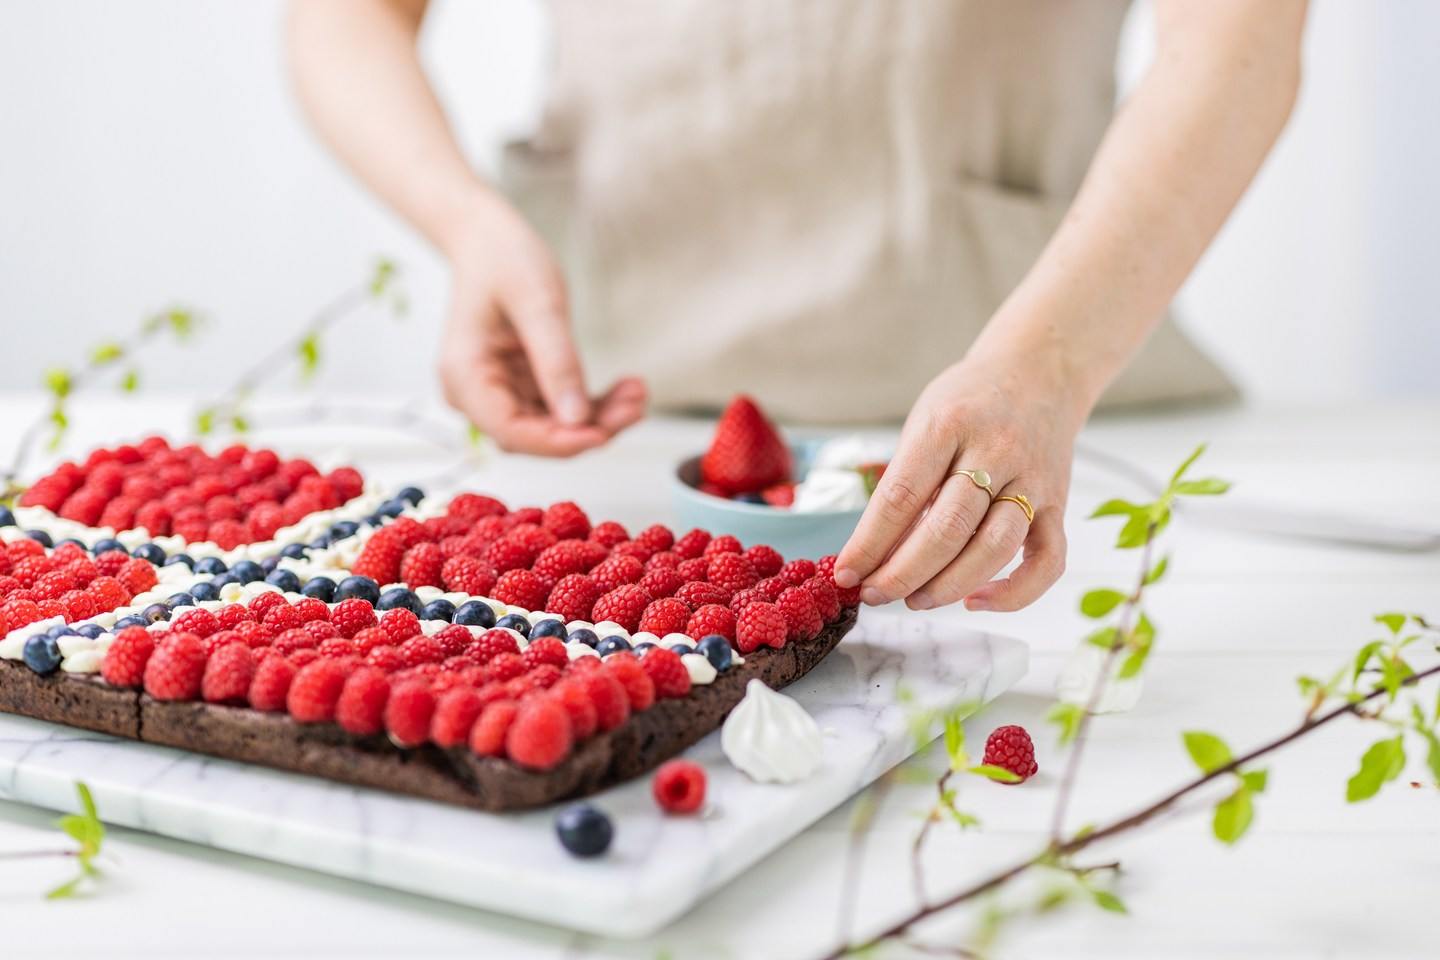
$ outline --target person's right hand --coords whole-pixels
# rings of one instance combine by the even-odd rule
[[[511,206],[489,196],[468,211],[446,250],[452,265],[451,299],[438,364],[446,400],[507,451],[566,457],[600,445],[644,416],[646,389],[640,378],[622,378],[600,396],[588,395],[581,363],[572,337],[564,279],[544,242]]]

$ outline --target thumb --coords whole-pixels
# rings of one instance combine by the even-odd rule
[[[563,425],[577,425],[589,422],[593,413],[586,389],[582,365],[572,337],[567,300],[563,280],[557,270],[550,266],[520,276],[502,294],[507,317],[519,338],[537,385],[550,413]]]

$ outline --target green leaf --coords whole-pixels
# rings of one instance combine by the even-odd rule
[[[1253,819],[1253,806],[1249,789],[1242,784],[1235,792],[1216,805],[1212,824],[1213,834],[1221,841],[1227,844],[1235,844],[1248,829]]]
[[[386,258],[380,258],[375,264],[369,282],[369,289],[372,296],[377,298],[382,296],[393,279],[396,270],[394,262]]]
[[[945,716],[944,721],[944,739],[945,749],[953,770],[961,769],[965,766],[966,760],[964,745],[965,740],[963,726],[960,716],[954,712]]]
[[[1156,630],[1153,624],[1145,613],[1141,610],[1135,625],[1130,634],[1130,642],[1140,648],[1148,648],[1153,642]]]
[[[93,366],[104,366],[120,358],[124,353],[123,347],[118,343],[112,341],[99,344],[91,350],[90,361]]]
[[[1185,731],[1183,735],[1183,741],[1186,749],[1192,759],[1203,772],[1209,773],[1231,762],[1232,756],[1230,749],[1218,736],[1202,731]]]
[[[1046,715],[1046,721],[1059,726],[1060,740],[1061,745],[1067,744],[1074,740],[1078,733],[1084,711],[1080,705],[1076,704],[1057,702]]]
[[[1144,511],[1146,507],[1121,499],[1111,499],[1098,506],[1090,516],[1091,519],[1117,515],[1133,515]]]
[[[238,433],[244,433],[248,431],[250,426],[248,420],[242,414],[237,412],[231,415],[230,420],[231,429]]]
[[[1397,635],[1403,628],[1408,619],[1408,615],[1401,613],[1387,613],[1375,615],[1374,621],[1387,627],[1392,634]]]
[[[1374,654],[1382,648],[1384,643],[1378,640],[1367,643],[1357,652],[1353,668],[1352,683],[1357,681],[1368,665]]]
[[[1199,480],[1181,482],[1175,485],[1174,492],[1179,495],[1193,496],[1202,495],[1219,495],[1228,491],[1231,485],[1229,482],[1215,478],[1207,478]]]
[[[301,365],[301,379],[307,379],[313,376],[319,365],[320,352],[318,334],[311,332],[299,341],[297,348]]]
[[[1347,782],[1346,800],[1352,803],[1363,801],[1377,794],[1384,783],[1396,779],[1404,768],[1405,756],[1402,735],[1374,743],[1362,756],[1360,768]]]
[[[1417,730],[1426,741],[1428,746],[1426,761],[1432,777],[1436,785],[1440,787],[1440,739],[1435,732],[1427,728]]]
[[[1003,783],[1021,783],[1021,778],[1010,770],[992,764],[981,764],[969,768],[968,772],[983,776],[991,780]]]
[[[1144,545],[1157,530],[1152,531],[1152,523],[1150,517],[1144,512],[1133,514],[1118,534],[1115,546],[1119,549],[1133,549]]]
[[[1106,911],[1122,914],[1128,914],[1128,909],[1120,898],[1110,891],[1096,889],[1091,891],[1092,896],[1097,906]]]
[[[53,900],[69,898],[73,896],[76,892],[80,883],[82,882],[83,876],[78,876],[73,879],[54,888],[47,892],[45,896],[46,900]]]
[[[981,823],[978,817],[964,811],[958,809],[952,805],[948,807],[948,812],[952,818],[961,829],[967,829],[973,827],[978,827]]]
[[[1114,627],[1106,627],[1094,631],[1085,638],[1085,642],[1106,650],[1113,649],[1119,638],[1119,630]]]
[[[1088,592],[1083,595],[1080,602],[1080,611],[1086,616],[1092,618],[1099,618],[1108,614],[1126,599],[1126,594],[1120,591],[1108,588],[1100,588]]]
[[[1170,481],[1170,486],[1172,489],[1176,486],[1187,471],[1203,454],[1207,448],[1207,444],[1201,443],[1174,472]]]
[[[1163,578],[1168,568],[1169,558],[1168,553],[1160,559],[1151,570],[1144,576],[1143,584],[1147,586],[1154,584]]]
[[[1394,700],[1403,682],[1414,674],[1414,670],[1404,660],[1397,655],[1392,654],[1381,659],[1382,685],[1385,689],[1390,700]]]
[[[1116,679],[1130,679],[1142,672],[1150,651],[1148,647],[1143,647],[1134,650],[1123,659],[1116,673]]]
[[[1268,783],[1268,770],[1264,769],[1241,772],[1240,777],[1245,787],[1253,794],[1263,793]]]
[[[123,375],[119,385],[122,392],[133,393],[138,389],[140,381],[140,375],[137,369],[132,368]]]
[[[69,395],[73,387],[73,379],[71,374],[68,370],[61,368],[54,368],[45,373],[43,382],[46,388],[57,400],[62,399]]]
[[[183,341],[189,338],[197,325],[196,318],[192,312],[186,309],[178,308],[173,308],[164,314],[164,321],[170,328],[177,339]]]
[[[483,431],[473,423],[469,423],[467,431],[467,439],[469,444],[473,447],[479,447],[483,439],[484,435]]]
[[[69,424],[68,416],[58,400],[56,404],[52,409],[48,418],[53,428],[47,447],[52,451],[58,449],[63,438],[68,429]]]

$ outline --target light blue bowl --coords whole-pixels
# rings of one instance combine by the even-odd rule
[[[839,552],[854,530],[863,512],[859,509],[800,513],[713,496],[698,489],[700,456],[683,460],[671,480],[673,508],[678,522],[677,536],[695,526],[717,534],[731,534],[747,546],[763,543],[773,546],[788,559],[804,557],[814,559]],[[797,463],[804,464],[807,449],[796,448]]]

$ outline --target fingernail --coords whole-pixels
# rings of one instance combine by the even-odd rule
[[[868,605],[880,605],[888,602],[888,598],[878,588],[872,587],[866,587],[861,591],[860,598],[862,602]]]
[[[837,568],[833,573],[833,578],[836,586],[842,589],[848,589],[857,586],[860,581],[859,575],[854,571],[848,568]]]
[[[932,599],[929,595],[922,593],[916,593],[911,596],[908,601],[911,608],[917,610],[926,610],[930,609],[935,605]]]
[[[966,598],[964,602],[967,610],[978,612],[989,611],[993,609],[988,602],[980,598]]]
[[[589,405],[584,396],[577,392],[569,392],[560,397],[556,413],[561,422],[568,425],[580,425],[589,419]]]

